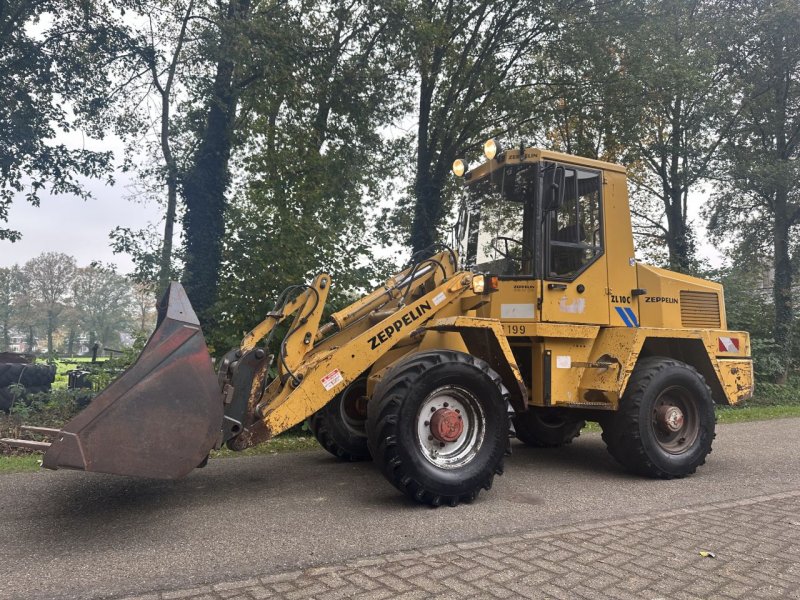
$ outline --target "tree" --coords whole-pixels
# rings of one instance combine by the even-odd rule
[[[178,192],[187,152],[182,122],[185,117],[183,107],[188,90],[189,70],[196,65],[197,30],[202,26],[191,24],[201,21],[206,3],[201,0],[121,0],[127,18],[113,25],[120,44],[125,50],[109,65],[115,85],[109,92],[105,113],[97,115],[97,120],[106,123],[112,120],[116,134],[127,141],[126,154],[129,160],[136,157],[138,175],[145,192],[156,197],[165,207],[163,237],[159,239],[156,262],[157,293],[163,291],[175,274],[173,250],[174,227],[178,210]],[[129,251],[140,273],[145,266],[139,262],[145,258],[145,250],[136,244],[140,237],[153,235],[150,231],[135,232],[118,226],[110,235],[116,251]]]
[[[227,202],[226,195],[230,181],[229,163],[233,146],[236,112],[241,92],[254,79],[243,75],[241,66],[251,45],[247,37],[248,23],[252,15],[251,0],[228,0],[218,2],[218,9],[207,35],[210,39],[204,50],[214,63],[212,80],[205,83],[201,95],[205,99],[205,112],[196,134],[197,147],[182,184],[185,203],[184,225],[186,258],[183,280],[188,295],[201,321],[208,322],[211,309],[216,299],[225,228],[224,215]]]
[[[694,241],[687,210],[689,192],[698,183],[709,177],[713,160],[737,118],[735,86],[732,82],[731,46],[738,44],[734,20],[739,9],[720,0],[636,0],[620,6],[626,11],[619,24],[627,30],[619,50],[620,95],[609,108],[620,122],[628,123],[624,161],[641,165],[640,177],[633,183],[659,200],[664,209],[662,215],[633,210],[655,227],[654,232],[663,237],[668,249],[670,268],[680,271],[691,271],[694,266]]]
[[[17,312],[21,310],[19,306],[20,296],[22,289],[22,277],[19,269],[15,264],[14,266],[5,268],[0,268],[0,351],[8,351],[11,343],[11,332],[16,323]]]
[[[86,267],[77,269],[72,282],[72,299],[83,327],[88,332],[90,346],[96,341],[104,347],[117,340],[120,332],[129,328],[132,323],[133,300],[130,280],[117,273],[113,265],[105,265],[101,263],[93,263]]]
[[[75,258],[62,253],[46,252],[27,262],[24,267],[24,272],[29,293],[32,303],[44,325],[47,336],[47,345],[48,355],[52,357],[53,353],[53,335],[59,326],[59,319],[65,307],[65,302],[68,297],[76,268]]]
[[[556,31],[543,46],[540,56],[530,61],[530,79],[537,89],[531,96],[531,103],[540,107],[536,117],[524,125],[523,131],[531,136],[541,137],[549,147],[560,152],[615,162],[619,161],[623,148],[622,142],[630,123],[620,118],[622,111],[611,111],[612,104],[626,102],[621,83],[622,74],[619,67],[620,50],[626,31],[621,25],[628,11],[625,3],[598,3],[590,1],[577,1],[563,7],[555,19]]]
[[[134,311],[136,329],[134,333],[139,337],[146,337],[153,330],[156,320],[156,313],[155,306],[153,302],[154,285],[134,281],[132,288]]]
[[[384,265],[370,256],[369,214],[385,176],[385,147],[378,130],[399,113],[397,81],[394,64],[395,42],[390,34],[398,16],[390,11],[360,3],[337,3],[330,13],[323,12],[321,3],[308,3],[303,14],[273,15],[275,22],[269,29],[282,31],[285,38],[275,43],[276,59],[242,95],[241,104],[251,139],[240,150],[248,184],[229,205],[219,300],[216,306],[220,321],[210,340],[217,348],[238,342],[243,330],[253,326],[254,319],[270,310],[278,293],[288,285],[302,283],[323,269],[335,279],[328,302],[334,306],[383,275]]]
[[[770,257],[773,274],[773,335],[777,347],[782,349],[783,368],[778,380],[785,381],[791,364],[794,320],[794,279],[800,257],[800,130],[800,6],[795,2],[779,0],[764,2],[751,2],[742,14],[750,15],[742,28],[750,34],[743,51],[748,59],[739,63],[736,72],[743,99],[742,116],[733,130],[730,141],[724,148],[722,162],[725,167],[725,178],[708,211],[710,229],[718,240],[729,238],[733,232],[740,241],[735,247],[739,253]]]
[[[547,4],[515,0],[500,3],[489,0],[424,0],[411,3],[407,18],[407,36],[414,62],[413,86],[419,90],[416,110],[414,204],[410,235],[410,243],[414,252],[425,250],[439,239],[439,229],[447,213],[446,186],[452,163],[459,154],[475,149],[487,134],[512,128],[521,120],[530,118],[533,107],[522,103],[518,92],[524,88],[524,63],[534,53],[545,34],[553,29],[553,22],[547,16],[553,7]]]
[[[52,142],[59,131],[68,132],[81,125],[81,117],[96,109],[97,98],[108,84],[103,66],[107,50],[99,23],[113,10],[108,4],[94,0],[77,3],[66,0],[4,0],[0,6],[0,85],[4,93],[4,109],[0,114],[0,223],[7,222],[10,205],[17,194],[24,194],[26,201],[38,206],[42,190],[48,187],[51,193],[68,193],[83,197],[89,196],[78,177],[99,177],[109,173],[111,153],[69,148],[66,144]],[[0,239],[19,240],[20,232],[0,226]],[[78,117],[73,119],[69,114],[70,105]]]

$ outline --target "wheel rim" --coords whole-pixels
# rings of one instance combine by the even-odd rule
[[[443,386],[430,393],[422,403],[417,413],[416,422],[418,448],[427,461],[439,468],[448,469],[460,468],[470,462],[476,455],[483,443],[486,430],[486,422],[483,408],[475,396],[468,391],[458,386]]]
[[[698,409],[689,392],[684,387],[674,386],[663,390],[654,403],[651,422],[656,441],[663,450],[671,454],[683,454],[692,448],[699,435],[700,427]]]
[[[367,403],[368,399],[366,395],[366,383],[362,380],[357,380],[345,389],[342,393],[341,401],[339,403],[339,409],[341,420],[345,426],[352,434],[363,437],[367,436],[366,435]]]

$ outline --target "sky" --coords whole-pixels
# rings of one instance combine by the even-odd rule
[[[23,237],[15,243],[0,239],[0,267],[22,264],[44,252],[51,251],[62,252],[75,258],[79,266],[85,266],[94,260],[115,264],[121,273],[129,273],[134,269],[130,258],[124,254],[113,255],[110,245],[109,233],[118,226],[140,229],[150,226],[161,228],[161,210],[156,202],[133,200],[135,174],[116,169],[114,185],[106,185],[102,179],[80,179],[93,198],[86,200],[67,194],[54,196],[42,192],[40,206],[36,207],[25,201],[23,194],[18,194],[10,208],[8,222],[2,226],[20,231]],[[124,143],[113,135],[101,140],[86,138],[78,131],[58,134],[57,141],[73,148],[85,148],[96,151],[113,151],[117,161],[122,161]]]
[[[130,194],[130,174],[117,174],[117,184],[111,188],[96,180],[87,182],[86,186],[95,197],[86,201],[73,196],[43,196],[39,208],[26,203],[23,198],[17,199],[11,206],[8,226],[21,232],[22,239],[14,243],[0,239],[0,266],[6,267],[16,263],[21,264],[45,251],[58,251],[74,256],[80,266],[85,266],[94,260],[115,263],[121,272],[126,273],[132,271],[132,263],[126,254],[113,255],[110,247],[109,232],[119,225],[139,229],[151,226],[159,227],[160,207],[153,202],[144,204],[126,199]]]

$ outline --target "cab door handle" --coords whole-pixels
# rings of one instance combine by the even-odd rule
[[[565,290],[567,289],[567,285],[562,283],[548,283],[547,287],[549,291],[550,290]]]

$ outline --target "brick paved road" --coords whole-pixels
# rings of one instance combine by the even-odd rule
[[[283,598],[290,600],[351,598],[375,599],[392,598],[523,598],[657,600],[789,598],[800,599],[800,490],[742,500],[704,505],[666,512],[515,535],[489,537],[468,542],[436,546],[417,551],[393,553],[370,558],[201,587],[134,597],[138,600],[162,600],[185,598],[196,600]],[[717,558],[703,558],[700,550],[715,552]]]

